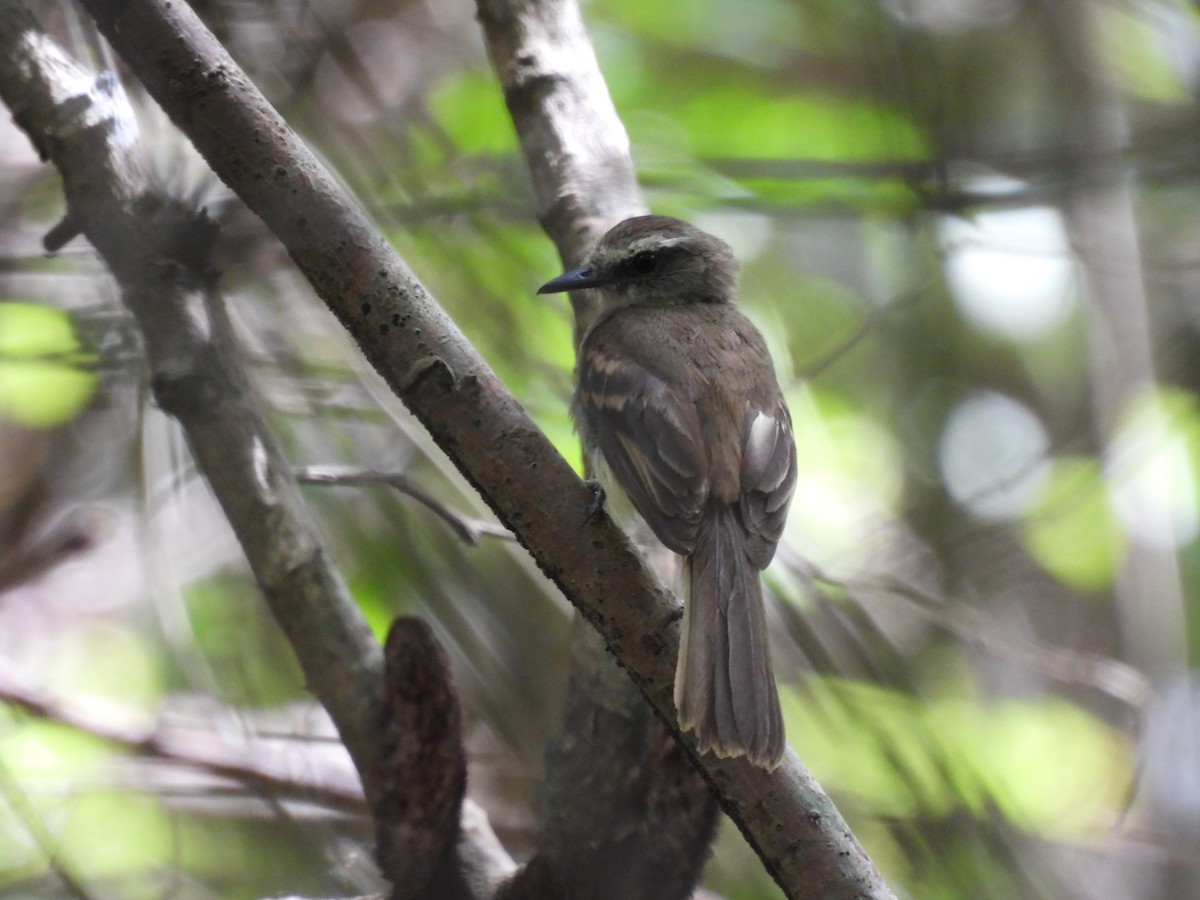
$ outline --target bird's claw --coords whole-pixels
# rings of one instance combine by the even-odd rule
[[[596,479],[587,479],[584,483],[592,492],[592,498],[588,506],[584,520],[581,526],[585,526],[591,522],[603,507],[606,498],[606,494],[602,485]]]

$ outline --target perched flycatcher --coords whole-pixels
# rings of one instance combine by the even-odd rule
[[[594,288],[599,298],[598,314],[587,329],[579,350],[573,411],[586,454],[610,499],[620,489],[664,546],[683,557],[685,606],[674,693],[681,728],[694,730],[699,748],[724,756],[744,755],[758,767],[776,768],[785,750],[785,732],[769,655],[760,575],[776,551],[795,481],[796,456],[790,418],[763,337],[736,307],[738,265],[728,244],[676,218],[643,215],[620,222],[601,239],[584,264],[541,286],[539,294]]]

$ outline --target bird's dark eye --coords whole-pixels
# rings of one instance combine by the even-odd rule
[[[652,251],[644,251],[635,255],[631,260],[629,265],[630,269],[634,274],[641,275],[647,275],[653,272],[658,264],[658,254]]]

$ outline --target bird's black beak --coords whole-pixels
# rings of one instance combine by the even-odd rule
[[[590,266],[581,266],[570,270],[542,285],[536,293],[540,294],[558,293],[594,287],[609,283],[610,279],[601,276],[599,272]]]

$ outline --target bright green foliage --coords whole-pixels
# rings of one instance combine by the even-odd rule
[[[43,786],[55,787],[58,780],[80,781],[96,777],[103,765],[106,752],[104,743],[73,729],[45,722],[23,722],[11,713],[6,713],[0,737],[0,759],[3,759],[7,777],[33,780]]]
[[[1179,3],[1163,3],[1159,16],[1151,17],[1140,16],[1135,9],[1117,5],[1100,5],[1096,10],[1099,49],[1116,72],[1122,88],[1138,98],[1165,104],[1186,102],[1189,98],[1189,89],[1184,79],[1188,76],[1183,60],[1172,50],[1179,45],[1181,33],[1194,37],[1200,30],[1195,7]]]
[[[1112,508],[1099,465],[1093,459],[1063,458],[1054,461],[1043,493],[1028,515],[1023,531],[1025,540],[1033,557],[1052,574],[1066,584],[1087,591],[1099,590],[1111,585],[1123,558],[1124,538]]]
[[[45,664],[46,686],[69,696],[85,696],[135,708],[152,709],[158,704],[164,688],[160,654],[162,649],[146,634],[127,628],[119,628],[106,622],[85,623],[45,649],[42,658]]]
[[[174,844],[169,819],[154,796],[131,797],[123,792],[84,792],[71,806],[69,816],[63,823],[59,838],[69,849],[67,862],[96,880],[119,879],[125,882],[145,872],[171,853]],[[150,884],[124,896],[150,898],[156,895]]]
[[[215,689],[224,702],[232,706],[256,708],[297,700],[303,685],[292,650],[271,620],[252,583],[244,578],[227,575],[216,575],[210,579],[189,585],[185,599],[188,624],[198,652],[202,654]]]
[[[860,161],[909,162],[927,158],[929,149],[917,126],[900,113],[874,105],[820,94],[769,96],[749,85],[740,89],[721,87],[700,92],[684,110],[681,120],[693,151],[700,156],[795,159],[808,162],[831,161],[847,162]]]
[[[82,353],[68,314],[58,309],[29,303],[0,302],[0,416],[25,426],[45,428],[63,424],[78,415],[92,397],[97,381],[95,375],[81,367],[90,357]]]
[[[977,696],[916,698],[909,694],[861,682],[811,677],[786,695],[785,713],[793,744],[825,786],[834,786],[885,818],[944,817],[961,808],[984,818],[997,805],[1008,820],[1020,827],[1060,838],[1099,836],[1108,827],[1123,802],[1133,775],[1131,750],[1126,739],[1099,720],[1069,702],[1047,698],[1027,701],[986,702]]]
[[[484,72],[471,70],[460,73],[444,80],[431,95],[428,102],[436,120],[459,151],[470,154],[500,154],[513,152],[516,144],[511,121],[495,79]]]
[[[853,570],[877,549],[871,539],[900,503],[903,487],[899,447],[878,421],[867,415],[845,397],[813,387],[800,386],[787,395],[796,433],[798,481],[784,539],[796,546],[804,546],[807,558],[824,566],[834,564],[840,571]]]

